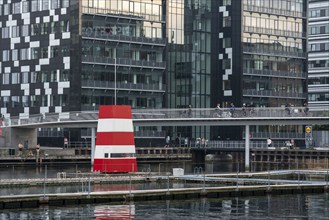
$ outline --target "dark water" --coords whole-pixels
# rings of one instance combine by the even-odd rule
[[[178,201],[140,202],[121,205],[110,205],[106,204],[98,205],[86,205],[62,207],[41,207],[36,209],[14,210],[0,210],[0,219],[90,219],[100,219],[105,220],[122,219],[181,219],[179,220],[188,219],[261,219],[329,219],[329,198],[328,194],[316,194],[314,195],[291,195],[252,197],[236,198],[208,199],[199,199],[187,201]]]

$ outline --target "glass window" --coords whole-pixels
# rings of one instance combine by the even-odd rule
[[[13,14],[17,14],[21,13],[20,9],[21,7],[20,2],[16,3],[13,3],[12,6],[12,10]]]
[[[24,1],[23,3],[22,1],[22,12],[25,13],[29,12],[29,2],[28,1]]]
[[[41,79],[42,77],[41,81],[44,82],[49,82],[49,76],[48,71],[42,71],[41,74]]]
[[[48,47],[43,47],[45,48],[41,48],[41,58],[48,58]]]
[[[28,83],[28,79],[29,73],[27,72],[23,72],[22,75],[22,83]]]
[[[20,84],[20,74],[18,73],[12,73],[12,84]]]
[[[29,49],[27,48],[23,48],[22,50],[21,48],[20,59],[23,60],[28,60],[29,58]]]
[[[67,47],[62,47],[61,52],[62,50],[62,56],[65,57],[70,56],[70,49]]]
[[[230,5],[231,5],[231,0],[223,0],[223,6]]]
[[[223,20],[223,27],[231,27],[231,18],[229,15],[228,17],[224,17]]]
[[[2,14],[2,5],[0,5],[0,17]]]
[[[21,33],[22,31],[21,36],[29,36],[29,25],[23,25],[22,28]]]
[[[9,38],[10,36],[10,27],[6,27],[2,28],[2,38]]]
[[[22,96],[22,103],[23,107],[28,107],[28,100],[29,96]]]
[[[62,21],[60,22],[61,30],[59,31],[64,32],[69,32],[69,22],[67,19],[66,21]]]
[[[10,59],[10,51],[8,50],[3,50],[2,57],[2,61],[9,61]]]
[[[60,102],[59,105],[62,106],[66,106],[67,102],[67,95],[60,95],[59,98],[60,98],[59,101]]]
[[[49,32],[49,23],[45,23],[41,24],[41,34],[48,34]]]
[[[36,83],[41,82],[41,74],[38,72],[31,72],[31,83]]]
[[[70,1],[68,0],[62,0],[62,8],[64,8],[69,7]]]
[[[56,9],[60,7],[59,5],[60,1],[58,0],[51,0],[51,9]]]
[[[19,31],[20,33],[19,29],[20,31],[20,26],[13,26],[12,29],[12,37],[19,37],[20,36]]]
[[[57,71],[55,70],[53,71],[51,71],[50,76],[50,82],[57,82]]]
[[[49,10],[49,0],[42,0],[42,10]]]
[[[20,101],[20,97],[18,96],[13,96],[12,95],[11,100],[12,105],[11,106],[12,108],[19,107]]]
[[[5,4],[4,7],[4,13],[2,14],[6,15],[10,14],[10,9],[9,4]]]
[[[31,12],[39,11],[39,0],[31,0]]]
[[[41,34],[40,33],[40,24],[32,24],[31,27],[31,34],[32,36],[37,35]]]
[[[60,81],[69,81],[69,71],[65,70],[64,70],[60,72]]]
[[[17,61],[18,59],[18,49],[14,49],[13,51],[12,49],[12,61]]]
[[[5,107],[9,107],[9,106],[10,100],[9,102],[10,99],[9,98],[11,97],[7,96],[3,96],[2,98],[3,102],[3,106]]]
[[[35,95],[33,95],[31,96],[30,97],[31,104],[30,102],[31,106],[31,107],[35,107],[38,106],[38,100],[36,96]]]
[[[52,46],[51,49],[50,53],[51,51],[50,57],[52,58],[57,57],[59,53],[59,49],[58,46]]]
[[[41,98],[41,106],[48,106],[48,96],[46,95],[42,95]]]
[[[31,59],[39,59],[40,57],[40,52],[39,48],[31,48]]]
[[[1,75],[3,76],[2,79],[2,84],[9,84],[10,82],[10,77],[9,73],[5,73]]]

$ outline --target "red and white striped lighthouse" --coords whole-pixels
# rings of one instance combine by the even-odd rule
[[[134,133],[133,129],[131,107],[122,105],[113,105],[109,106],[100,106],[96,138],[96,142],[93,171],[100,172],[137,172],[137,166],[135,154],[135,150]]]

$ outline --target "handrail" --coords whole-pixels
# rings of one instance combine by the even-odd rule
[[[325,119],[329,119],[329,115],[328,111],[324,109],[319,111],[308,112],[308,108],[300,107],[287,107],[269,108],[247,107],[245,108],[234,108],[236,109],[222,108],[219,112],[215,108],[173,109],[133,109],[132,114],[133,120],[144,119],[144,120],[155,119],[161,119],[165,120],[170,119],[182,119],[186,120],[195,119],[211,119],[215,118],[225,120],[230,118],[239,119],[253,118],[254,119],[259,120],[272,118],[278,120],[283,120],[297,117],[301,119],[309,119],[321,117]],[[51,113],[31,115],[27,114],[21,114],[19,118],[18,116],[2,119],[2,126],[6,127],[27,125],[60,122],[89,121],[96,122],[98,119],[98,111],[83,111],[79,112],[73,112]]]

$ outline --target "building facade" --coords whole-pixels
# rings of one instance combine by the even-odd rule
[[[329,109],[329,2],[325,0],[311,0],[309,1],[308,26],[309,24],[308,41],[308,56],[309,60],[308,62],[309,66],[308,71],[308,90],[309,106],[311,110],[324,109]]]
[[[307,100],[307,0],[221,0],[217,1],[213,0],[203,1],[196,0],[182,1],[169,0],[167,6],[167,28],[168,72],[167,77],[168,107],[173,108],[183,108],[190,105],[195,108],[215,108],[218,102],[223,107],[229,108],[232,102],[236,108],[246,105],[258,107],[267,107],[302,106]],[[211,128],[192,128],[192,138],[203,137],[210,139],[240,139],[244,137],[242,128],[238,127],[229,128],[225,127]],[[259,126],[250,128],[254,139],[265,139],[279,132],[289,133],[289,137],[303,139],[303,128],[299,126]],[[177,136],[186,131],[176,130]]]
[[[302,106],[307,100],[307,0],[128,0],[4,0],[0,0],[0,25],[1,29],[0,50],[0,91],[1,95],[0,110],[5,117],[87,110],[97,110],[99,105],[120,104],[130,105],[134,108],[186,108],[190,105],[194,108],[215,108],[218,102],[223,107],[229,107],[233,102],[236,107],[242,107],[243,103],[257,107]],[[243,139],[243,128],[177,127],[167,130],[172,137],[181,137],[215,139]],[[274,133],[281,132],[302,133],[303,127],[265,126],[250,128],[253,134],[264,134],[258,137],[263,139]],[[162,132],[161,126],[147,129],[157,132]],[[81,135],[88,137],[88,131]],[[72,136],[64,131],[64,136]],[[141,127],[136,131],[143,131]]]
[[[59,113],[69,111],[97,110],[99,105],[121,104],[130,105],[134,108],[163,108],[165,88],[164,84],[165,66],[165,10],[160,0],[149,1],[145,0],[117,0],[105,1],[83,0],[78,1],[60,0],[0,0],[0,20],[1,34],[0,45],[1,55],[0,72],[1,114],[5,117],[17,116],[22,117],[31,114]],[[67,132],[66,136],[78,136]],[[61,133],[65,131],[55,129]]]

